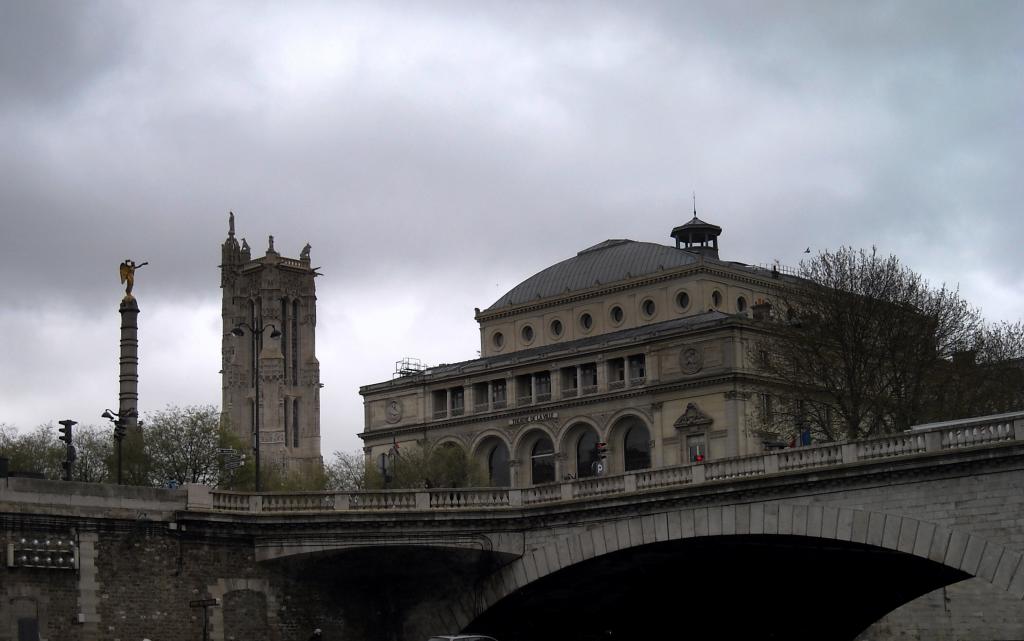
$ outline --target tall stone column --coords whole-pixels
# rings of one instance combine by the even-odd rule
[[[119,391],[119,406],[118,413],[129,432],[137,431],[138,425],[138,316],[140,312],[136,299],[129,294],[124,297],[120,304],[119,311],[121,317]]]

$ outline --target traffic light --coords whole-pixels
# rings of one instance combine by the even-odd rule
[[[607,455],[607,442],[597,442],[596,447],[597,455],[600,460],[606,459]]]
[[[69,446],[71,445],[73,436],[72,431],[72,427],[78,423],[72,420],[63,420],[59,422],[61,426],[59,429],[60,433],[59,439],[64,442]]]

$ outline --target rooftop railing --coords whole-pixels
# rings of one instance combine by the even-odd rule
[[[358,512],[503,509],[585,500],[708,483],[780,475],[888,459],[898,459],[975,447],[991,447],[1014,441],[1024,441],[1024,412],[940,424],[858,441],[830,443],[709,461],[700,464],[682,465],[552,483],[525,488],[466,488],[444,489],[300,492],[256,494],[215,490],[195,485],[188,486],[188,509],[232,513]]]

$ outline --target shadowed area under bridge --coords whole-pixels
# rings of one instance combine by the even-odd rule
[[[968,578],[965,573],[916,556],[860,544],[797,536],[735,536],[710,537],[645,545],[594,558],[546,576],[503,599],[467,626],[467,630],[492,635],[503,641],[579,641],[656,639],[660,641],[725,638],[811,640],[849,640],[894,608],[932,590]]]

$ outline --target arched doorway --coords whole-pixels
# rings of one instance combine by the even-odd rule
[[[499,440],[495,440],[487,453],[487,471],[489,484],[494,487],[509,487],[511,483],[509,463],[510,458],[508,448],[505,443]]]
[[[650,431],[643,420],[635,416],[625,416],[616,423],[616,433],[622,434],[623,470],[628,471],[651,468],[651,461]]]
[[[600,461],[597,451],[598,436],[593,429],[587,428],[579,436],[576,442],[576,474],[577,478],[584,478],[596,475],[596,463]]]
[[[550,438],[545,435],[537,438],[532,447],[530,457],[531,483],[535,485],[539,484],[555,482],[555,472],[554,449],[553,444]]]

